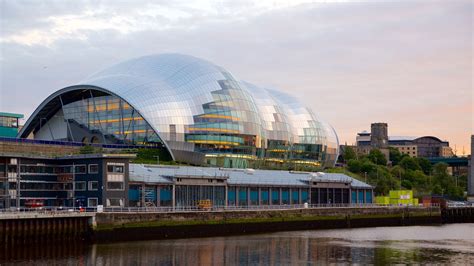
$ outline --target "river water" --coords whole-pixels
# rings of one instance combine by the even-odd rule
[[[66,243],[59,245],[28,246],[16,249],[4,248],[0,255],[0,265],[108,265],[112,266],[121,265],[289,265],[318,265],[331,263],[352,264],[432,264],[465,265],[474,264],[474,224],[451,224],[439,226],[380,227],[372,228],[324,230],[282,232],[267,234],[170,240],[162,240],[88,245],[77,243]]]

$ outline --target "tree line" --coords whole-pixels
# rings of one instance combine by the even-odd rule
[[[387,165],[387,157],[378,149],[372,149],[368,155],[357,154],[352,147],[345,146],[341,159],[345,164],[345,170],[351,172],[351,175],[374,186],[376,195],[388,195],[389,190],[398,189],[409,189],[413,190],[416,196],[431,195],[440,195],[447,196],[453,199],[462,199],[467,188],[467,175],[455,177],[448,173],[448,165],[444,163],[438,163],[433,165],[425,158],[411,157],[394,148],[389,148],[389,160],[391,164]]]

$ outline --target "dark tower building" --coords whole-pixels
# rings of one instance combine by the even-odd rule
[[[474,201],[474,158],[473,154],[474,148],[474,135],[471,135],[471,152],[469,164],[468,184],[468,198]]]
[[[388,127],[387,123],[372,123],[371,126],[371,139],[370,137],[371,145],[372,147],[380,149],[388,148]]]

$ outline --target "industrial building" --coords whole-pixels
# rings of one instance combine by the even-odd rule
[[[190,56],[177,54],[163,54],[141,57],[123,62],[101,71],[74,85],[58,90],[43,101],[26,122],[18,137],[38,140],[112,144],[141,145],[154,146],[165,149],[174,160],[195,165],[205,164],[230,168],[249,168],[249,162],[260,160],[276,164],[290,163],[326,167],[334,166],[339,153],[338,139],[335,130],[296,98],[277,90],[258,86],[240,80],[225,69],[207,61]]]
[[[390,147],[398,149],[402,154],[406,154],[412,157],[434,158],[439,157],[451,157],[454,155],[448,141],[443,141],[434,136],[410,137],[412,136],[388,136],[388,127],[387,123],[373,123],[371,126],[371,132],[364,131],[357,134],[356,139],[356,144],[358,152],[365,154],[369,153],[372,148],[377,148],[383,151]]]
[[[30,156],[10,154],[0,154],[0,208],[19,207],[82,207],[95,208],[99,205],[106,207],[152,207],[165,206],[177,208],[190,207],[197,207],[200,201],[206,200],[213,207],[268,205],[313,204],[328,204],[373,203],[373,187],[343,174],[244,169],[179,166],[167,166],[132,164],[128,162],[134,155],[110,154],[77,155],[58,157]]]
[[[177,207],[196,206],[200,200],[211,200],[213,206],[235,206],[284,205],[310,203],[308,204],[333,204],[372,203],[373,197],[373,187],[343,174],[333,173],[317,173],[267,170],[245,169],[211,168],[180,166],[158,166],[130,164],[129,198],[130,206],[172,206]]]

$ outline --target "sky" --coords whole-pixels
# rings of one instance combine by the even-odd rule
[[[84,1],[44,1],[0,0],[0,111],[22,113],[28,117],[48,95],[61,88],[76,84],[93,73],[124,60],[145,55],[173,52],[188,54],[208,60],[227,69],[238,78],[258,85],[276,87],[297,97],[336,129],[341,143],[354,144],[357,131],[370,130],[371,122],[387,122],[390,136],[417,136],[432,135],[448,141],[459,155],[470,154],[470,135],[474,134],[473,51],[473,2],[468,0],[436,1],[287,1],[269,0],[249,1],[245,0],[223,1]]]

